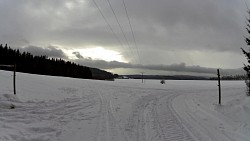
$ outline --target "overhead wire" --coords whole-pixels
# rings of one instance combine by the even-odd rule
[[[138,57],[139,62],[141,65],[141,60],[138,48],[137,43],[135,39],[135,37],[131,23],[127,9],[125,2],[125,0],[121,0],[123,1],[123,4],[126,14],[129,24],[131,32],[133,38],[134,44],[136,48],[136,50]]]
[[[125,49],[125,45],[123,43],[119,38],[117,34],[115,32],[111,25],[108,21],[107,19],[98,5],[95,0],[92,0],[92,1],[97,9],[98,9],[99,12],[106,23],[111,31],[113,35],[121,46]],[[130,59],[134,60],[133,57]]]
[[[249,10],[248,4],[247,4],[246,0],[244,0],[247,10]]]
[[[97,8],[99,12],[108,26],[111,31],[113,35],[122,47],[123,45],[116,33],[114,31],[112,27],[109,23],[105,16],[104,15],[100,8],[95,1],[96,0],[92,0],[94,4]]]
[[[121,25],[115,12],[109,0],[107,0],[108,3],[113,14],[120,29],[122,33],[126,43],[127,43],[127,45],[129,48],[133,56],[135,56],[133,52],[133,50],[130,45],[124,31]]]

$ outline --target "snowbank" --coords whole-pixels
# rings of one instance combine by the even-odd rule
[[[216,141],[225,141],[229,140],[234,141],[250,141],[250,97],[246,96],[245,91],[245,87],[244,82],[240,81],[223,81],[222,94],[222,103],[220,106],[218,103],[218,91],[216,87],[213,88],[208,86],[204,89],[199,89],[202,91],[187,91],[183,94],[173,100],[173,104],[174,108],[179,115],[183,118],[181,119],[193,134],[200,140],[205,141],[209,140]]]

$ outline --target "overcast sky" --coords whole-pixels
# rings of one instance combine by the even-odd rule
[[[244,36],[246,36],[245,25],[247,7],[244,0],[123,0],[105,0],[0,0],[0,43],[4,44],[7,43],[12,47],[28,51],[36,55],[46,55],[50,57],[58,57],[77,62],[83,65],[105,69],[114,73],[133,74],[142,71],[152,74],[211,74],[216,73],[215,68],[221,68],[230,72],[238,72],[246,61],[240,49],[241,47],[247,48],[244,41]],[[124,2],[126,6],[127,15],[124,6]]]

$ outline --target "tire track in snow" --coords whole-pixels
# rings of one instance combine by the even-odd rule
[[[116,119],[113,114],[112,110],[113,110],[111,101],[109,101],[103,93],[102,93],[97,89],[96,89],[100,99],[100,104],[99,117],[97,127],[97,136],[95,140],[98,141],[115,141],[120,140],[127,141],[122,130],[121,129],[120,125],[117,123]]]
[[[128,120],[128,123],[124,130],[126,130],[129,137],[131,141],[133,140],[136,141],[146,141],[145,129],[146,121],[147,121],[145,117],[144,116],[145,109],[146,109],[150,102],[151,101],[155,99],[155,97],[150,95],[146,95],[148,96],[143,96],[136,101],[134,105],[132,105],[132,112]]]
[[[131,141],[149,141],[153,140],[166,141],[171,141],[175,140],[182,141],[193,141],[195,140],[186,129],[176,113],[172,107],[172,100],[179,95],[169,94],[163,94],[167,91],[154,91],[158,93],[156,93],[143,96],[136,101],[133,106],[132,110],[133,110],[128,121],[126,128],[127,134]]]
[[[164,134],[164,140],[169,141],[175,140],[182,141],[195,141],[194,137],[192,135],[188,129],[186,128],[184,123],[180,120],[181,118],[175,111],[172,106],[172,103],[173,99],[177,97],[179,95],[173,94],[169,96],[168,96],[165,102],[161,100],[162,104],[163,102],[163,106],[166,105],[164,108],[164,112],[160,113],[162,114],[160,120],[161,124],[159,125],[166,125],[161,127]],[[166,123],[167,124],[162,124],[162,123]]]

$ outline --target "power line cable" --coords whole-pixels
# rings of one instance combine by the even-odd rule
[[[248,4],[247,4],[246,0],[244,0],[247,10],[249,10]]]
[[[138,57],[139,57],[139,62],[141,65],[140,53],[139,55],[138,47],[136,42],[135,37],[131,23],[128,13],[125,2],[126,1],[122,0],[123,2],[123,4],[126,14],[129,24],[133,39],[136,49]]]
[[[111,31],[113,35],[117,40],[122,47],[123,45],[116,33],[115,33],[113,29],[104,15],[100,8],[95,1],[96,0],[92,0],[95,5],[103,18],[106,23]]]
[[[114,31],[114,30],[111,25],[108,21],[106,17],[104,15],[102,11],[98,5],[95,0],[92,0],[94,4],[103,18],[106,23],[111,31],[113,35],[122,47],[125,49],[125,46],[119,38],[118,36]],[[134,60],[133,58],[132,60]]]
[[[128,46],[131,51],[132,55],[135,56],[131,47],[129,44],[128,40],[122,27],[120,23],[114,10],[109,0],[107,0],[108,3],[114,16],[119,27],[122,33],[126,43],[127,43]]]

